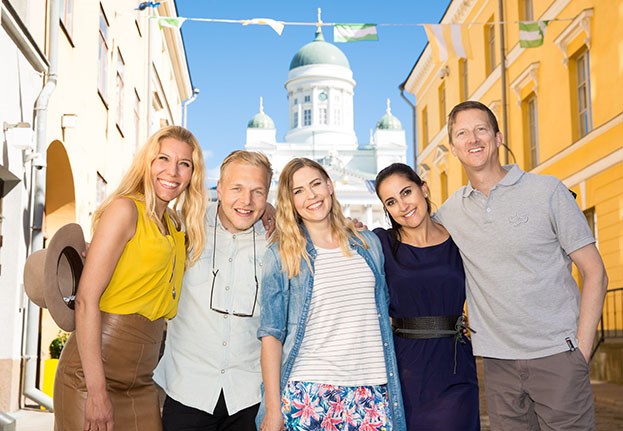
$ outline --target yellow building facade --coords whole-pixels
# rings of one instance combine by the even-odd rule
[[[615,290],[623,287],[623,28],[619,25],[623,20],[623,0],[454,0],[450,4],[440,24],[460,24],[463,35],[471,47],[469,58],[459,58],[450,54],[447,60],[441,61],[430,43],[421,54],[402,87],[416,98],[417,134],[416,159],[418,173],[430,184],[433,202],[440,204],[468,180],[458,160],[451,155],[447,132],[447,115],[455,105],[465,100],[478,100],[491,108],[498,118],[505,142],[511,151],[500,150],[500,160],[518,164],[525,171],[556,176],[577,194],[577,202],[593,228],[610,280],[604,313],[605,331],[623,333],[623,292]],[[519,21],[547,20],[543,44],[533,48],[520,48]]]

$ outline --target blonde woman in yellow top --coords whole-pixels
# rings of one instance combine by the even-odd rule
[[[76,300],[76,331],[68,340],[59,362],[54,391],[55,429],[61,431],[161,430],[161,424],[157,389],[152,379],[152,374],[157,362],[165,321],[176,315],[184,267],[198,260],[204,245],[205,235],[203,219],[206,208],[204,188],[204,165],[202,152],[196,139],[187,129],[172,125],[156,132],[136,155],[128,172],[115,192],[99,207],[93,218],[94,234],[79,285]]]

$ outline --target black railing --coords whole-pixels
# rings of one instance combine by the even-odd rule
[[[617,288],[608,290],[604,302],[604,306],[602,310],[602,315],[597,328],[597,335],[594,347],[591,353],[591,358],[594,356],[600,345],[608,339],[623,338],[623,288]]]

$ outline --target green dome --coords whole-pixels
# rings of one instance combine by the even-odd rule
[[[275,125],[272,119],[268,115],[264,113],[263,106],[263,99],[264,98],[260,97],[260,112],[253,117],[248,123],[247,128],[268,129],[275,129]]]
[[[351,69],[347,58],[343,52],[338,48],[336,46],[325,41],[321,31],[317,31],[315,40],[303,46],[294,56],[290,64],[289,70],[304,66],[316,64],[326,64],[342,66]]]
[[[401,123],[391,112],[390,104],[390,100],[388,98],[387,103],[387,109],[385,115],[378,121],[376,125],[376,129],[387,130],[403,130]]]

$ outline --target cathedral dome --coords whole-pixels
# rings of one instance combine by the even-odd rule
[[[321,30],[317,30],[315,40],[303,46],[294,56],[291,61],[289,70],[304,66],[316,64],[325,64],[341,66],[350,69],[349,61],[343,52],[334,45],[325,41]]]
[[[247,128],[266,129],[275,129],[275,125],[271,117],[264,113],[263,106],[263,99],[264,98],[260,97],[260,110],[248,123]]]
[[[400,120],[391,114],[390,101],[391,100],[387,99],[387,107],[385,115],[378,121],[376,125],[376,129],[387,130],[403,130]]]

